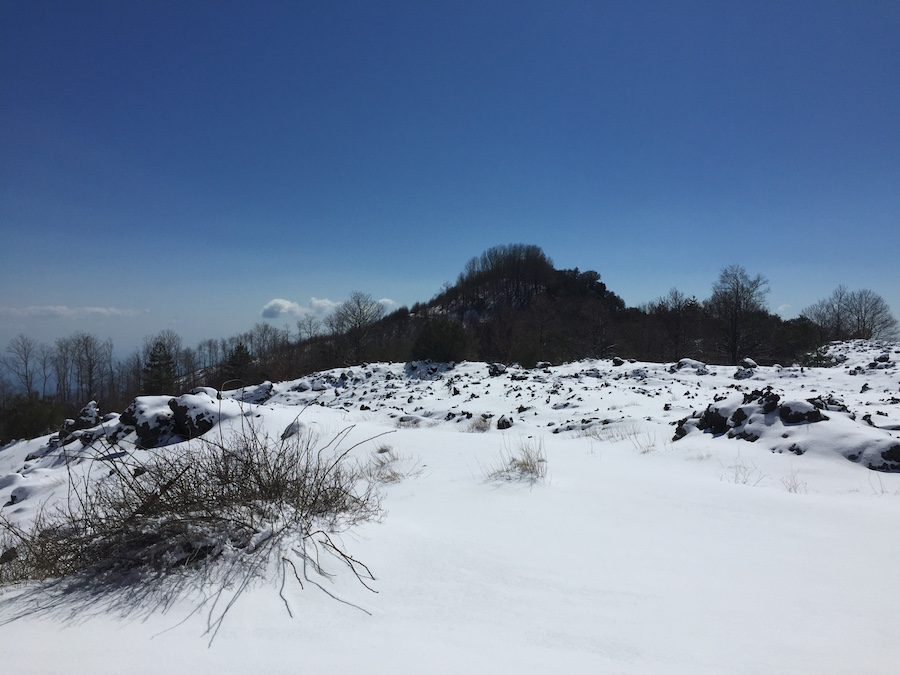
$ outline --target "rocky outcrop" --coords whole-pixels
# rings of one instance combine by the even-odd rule
[[[206,388],[176,397],[162,396],[147,396],[137,397],[120,416],[118,426],[112,434],[114,440],[125,436],[133,431],[137,437],[139,447],[151,448],[199,437],[211,430],[220,420],[223,401],[219,400],[217,392]],[[229,400],[229,406],[235,402]],[[217,393],[215,398],[211,392]]]
[[[218,421],[217,402],[207,392],[192,394],[187,394],[168,400],[168,406],[172,411],[176,430],[179,435],[186,439],[195,438],[202,435],[214,427]]]
[[[142,396],[136,398],[123,412],[120,417],[121,428],[117,430],[116,435],[125,435],[132,429],[138,437],[138,445],[143,448],[149,448],[156,447],[181,440],[178,436],[175,423],[174,413],[168,404],[172,397],[165,396]]]
[[[829,419],[822,411],[828,408],[829,404],[820,398],[805,400],[783,400],[780,394],[768,387],[762,390],[756,390],[742,395],[742,400],[738,401],[735,396],[708,405],[704,411],[683,419],[678,422],[673,440],[679,440],[685,436],[693,429],[718,435],[727,434],[729,438],[739,438],[750,441],[758,440],[759,434],[749,428],[754,422],[761,421],[771,426],[775,415],[786,425],[814,423]],[[829,401],[832,407],[846,411],[846,407],[839,401],[830,397]]]

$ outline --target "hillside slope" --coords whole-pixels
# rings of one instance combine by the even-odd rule
[[[190,573],[175,575],[183,584],[145,577],[140,593],[126,584],[103,593],[10,588],[0,598],[0,654],[10,672],[306,671],[343,672],[887,672],[900,656],[893,630],[900,593],[900,541],[892,534],[900,516],[900,475],[888,472],[900,458],[900,345],[856,342],[831,345],[840,364],[835,368],[721,367],[686,360],[670,364],[588,361],[531,370],[482,364],[371,364],[230,392],[201,391],[181,401],[213,426],[206,435],[250,427],[270,434],[307,433],[326,441],[346,430],[345,444],[360,463],[392,469],[379,480],[385,516],[334,535],[336,542],[373,572],[372,593],[333,555],[299,576],[277,557],[246,587],[198,586]],[[118,449],[139,459],[183,448],[166,398],[144,401],[127,421],[145,424],[143,436],[114,414],[59,448],[45,438],[0,448],[0,501],[4,517],[24,525],[42,508],[66,499],[69,475],[103,477],[110,448],[101,438],[116,435]],[[509,464],[524,451],[532,451],[547,475],[539,480]],[[65,463],[61,448],[88,461]],[[158,447],[136,447],[151,437]]]

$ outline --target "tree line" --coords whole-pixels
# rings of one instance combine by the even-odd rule
[[[81,331],[47,345],[22,334],[12,338],[0,360],[0,441],[43,433],[93,399],[105,410],[122,410],[136,395],[173,395],[202,386],[227,389],[260,382],[292,379],[315,371],[373,361],[404,361],[415,359],[442,361],[482,360],[531,365],[615,356],[662,362],[689,357],[712,363],[735,364],[748,355],[760,363],[796,363],[828,341],[855,338],[896,339],[898,325],[882,297],[868,289],[852,291],[841,285],[828,297],[806,308],[797,319],[784,320],[769,311],[766,299],[769,289],[767,278],[734,265],[722,269],[707,299],[691,298],[676,288],[643,306],[630,308],[602,282],[599,272],[557,268],[538,246],[518,244],[494,247],[468,262],[454,284],[447,284],[429,301],[386,313],[383,304],[358,290],[322,320],[309,313],[296,322],[296,332],[260,321],[249,331],[226,338],[201,340],[194,348],[183,345],[181,337],[169,329],[145,338],[142,346],[123,359],[114,359],[112,341]]]

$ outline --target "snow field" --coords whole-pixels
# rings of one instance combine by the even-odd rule
[[[302,588],[279,560],[236,601],[211,644],[197,595],[176,597],[167,611],[121,613],[83,598],[19,618],[0,627],[0,653],[9,672],[320,672],[413,673],[417,672],[818,673],[891,672],[900,654],[893,631],[900,604],[900,540],[894,534],[900,513],[900,474],[876,472],[845,458],[840,449],[855,428],[837,412],[827,421],[786,426],[753,442],[694,431],[673,443],[674,423],[725,395],[770,385],[792,400],[835,392],[858,417],[868,410],[883,428],[899,422],[897,369],[848,374],[880,348],[848,345],[849,362],[837,368],[789,371],[761,367],[751,380],[734,381],[733,369],[710,365],[710,375],[669,371],[662,364],[628,364],[617,370],[608,362],[570,364],[544,372],[514,370],[490,379],[483,364],[462,364],[432,380],[410,379],[402,366],[380,364],[354,370],[360,382],[345,386],[298,390],[298,382],[277,384],[266,402],[246,405],[246,412],[276,438],[297,419],[297,406],[319,396],[302,414],[302,421],[325,438],[352,424],[348,444],[372,437],[353,452],[362,463],[388,445],[402,479],[382,484],[384,518],[336,535],[347,551],[368,566],[376,578],[371,593],[335,558],[323,562],[331,578],[314,575]],[[32,491],[2,511],[25,519],[36,503],[60,495],[59,469],[44,460],[24,462],[46,439],[0,449],[0,499],[27,484]],[[548,475],[541,482],[489,480],[487,475],[522,443],[542,444]],[[786,431],[810,443],[803,455],[774,451]],[[861,426],[855,438],[898,439],[898,431]],[[492,415],[490,431],[472,431],[465,413]],[[15,589],[0,597],[2,617],[17,607]],[[500,415],[511,415],[513,427],[497,430]],[[221,423],[240,426],[240,416]]]

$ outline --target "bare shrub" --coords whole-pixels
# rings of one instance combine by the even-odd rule
[[[481,415],[472,418],[465,429],[466,432],[475,433],[483,433],[489,431],[491,428],[491,418],[483,415]]]
[[[488,480],[521,481],[533,483],[544,480],[547,474],[547,464],[542,440],[521,439],[515,449],[510,449],[508,445],[504,447],[499,465],[487,471]]]
[[[275,554],[289,552],[319,533],[327,546],[351,561],[326,535],[380,516],[380,496],[357,464],[346,460],[353,447],[340,448],[352,428],[348,427],[319,447],[315,435],[291,436],[279,442],[253,428],[216,440],[205,439],[178,449],[156,453],[145,463],[139,463],[126,453],[104,450],[110,474],[102,479],[75,479],[70,471],[70,500],[61,508],[42,511],[27,530],[1,518],[4,564],[0,564],[0,584],[30,580],[67,579],[74,583],[136,582],[181,570],[199,568],[224,558],[241,561],[258,570]]]
[[[783,477],[781,482],[787,490],[788,492],[796,494],[803,493],[803,494],[807,493],[807,484],[805,481],[799,480],[799,470],[792,470],[789,476]]]
[[[655,433],[648,431],[641,433],[637,433],[629,439],[635,450],[642,454],[647,454],[656,449],[657,438]]]
[[[373,452],[369,461],[363,468],[364,475],[371,483],[382,484],[397,483],[412,475],[417,475],[419,471],[416,466],[409,468],[402,466],[410,459],[398,455],[393,448],[387,445],[381,445]]]
[[[733,464],[728,467],[720,476],[721,480],[732,483],[745,485],[758,486],[766,477],[756,466],[753,462],[745,462],[738,456]]]
[[[639,426],[636,420],[629,418],[621,420],[609,422],[602,425],[593,425],[583,430],[580,434],[602,442],[617,442],[626,440],[633,441],[639,434]]]

